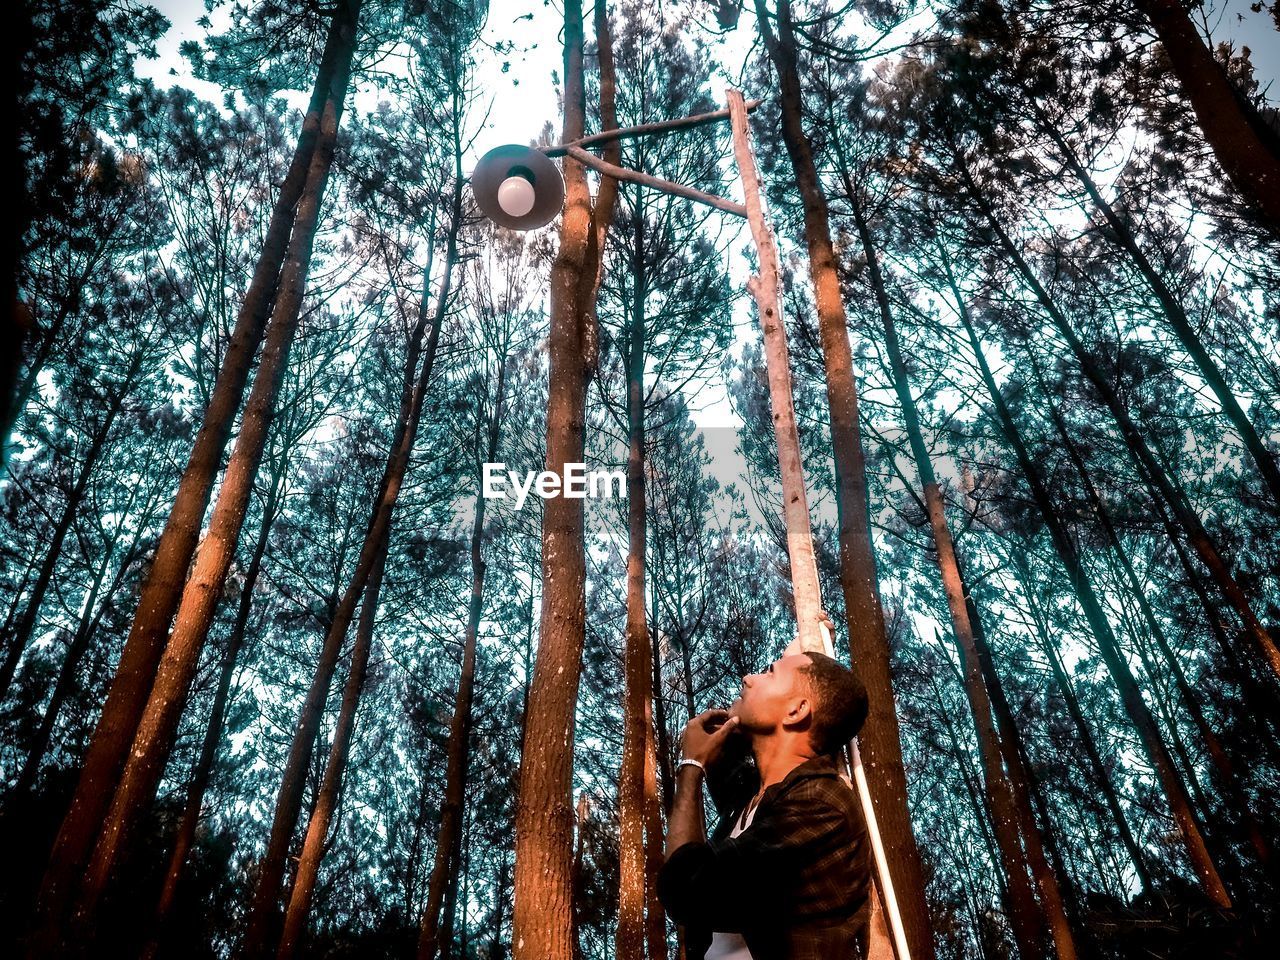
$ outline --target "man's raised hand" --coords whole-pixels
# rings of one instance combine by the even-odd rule
[[[690,720],[686,726],[682,740],[682,754],[685,759],[696,760],[705,767],[711,766],[719,756],[725,741],[738,726],[738,718],[730,716],[727,710],[720,709],[712,709],[703,712]]]

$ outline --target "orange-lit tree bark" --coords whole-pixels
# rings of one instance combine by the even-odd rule
[[[206,792],[223,736],[226,713],[240,652],[245,642],[256,587],[283,489],[288,461],[283,455],[276,465],[262,509],[262,517],[245,574],[235,618],[223,652],[213,701],[199,755],[188,782],[184,811],[169,857],[148,940],[142,954],[145,960],[150,960],[159,955],[166,939],[168,919],[174,906],[200,820]]]
[[[267,454],[269,465],[258,530],[252,546],[234,618],[222,652],[217,681],[200,752],[189,778],[184,811],[173,843],[143,956],[148,959],[163,953],[170,944],[168,924],[188,865],[188,859],[202,815],[205,795],[221,747],[235,670],[248,637],[250,619],[272,527],[280,514],[298,446],[328,416],[330,404],[312,402],[317,394],[317,376],[322,376],[336,352],[345,348],[345,341],[338,340],[296,364],[273,424]]]
[[[646,940],[649,960],[666,960],[668,955],[666,915],[657,894],[657,876],[664,862],[663,849],[664,837],[661,802],[657,777],[657,754],[651,698],[647,704],[645,754],[643,777],[646,899]]]
[[[1136,0],[1136,6],[1148,17],[1197,119],[1204,136],[1226,174],[1245,199],[1258,211],[1274,232],[1280,233],[1280,143],[1274,130],[1235,92],[1222,67],[1203,41],[1182,0]]]
[[[545,501],[542,525],[542,568],[543,590],[538,649],[528,696],[518,791],[514,877],[513,960],[570,960],[574,953],[573,890],[574,818],[571,793],[576,705],[585,635],[584,500],[556,496]],[[594,288],[595,264],[587,259],[593,212],[583,164],[566,155],[562,166],[566,195],[559,242],[550,280],[549,388],[547,406],[545,469],[563,478],[566,463],[583,463],[586,377],[582,287]],[[562,142],[583,137],[585,124],[582,13],[581,0],[566,0],[564,7],[564,81]]]
[[[881,609],[870,524],[864,456],[859,434],[858,403],[847,324],[831,237],[827,203],[820,184],[810,141],[803,128],[797,50],[789,0],[777,2],[777,31],[770,28],[770,12],[764,0],[754,0],[759,26],[780,82],[782,134],[803,203],[805,236],[823,354],[833,451],[838,519],[840,576],[852,662],[868,691],[870,711],[858,740],[911,955],[916,960],[931,960],[935,953],[919,853],[912,828],[883,613]]]
[[[1059,899],[1056,913],[1052,901],[1044,903],[1045,910],[1037,903],[1028,875],[1029,868],[1020,837],[1028,818],[1020,815],[1017,798],[1003,765],[1000,740],[993,722],[991,700],[982,675],[977,645],[942,495],[924,437],[877,254],[856,190],[851,190],[850,199],[884,333],[886,351],[912,457],[916,464],[957,649],[960,656],[963,685],[971,710],[982,767],[986,801],[1007,887],[1008,914],[1020,955],[1026,960],[1043,954],[1042,935],[1047,923],[1058,956],[1075,958],[1074,942]]]
[[[651,960],[665,956],[665,915],[655,902],[656,868],[661,866],[662,834],[657,814],[652,711],[653,653],[648,629],[646,588],[647,502],[645,487],[645,426],[646,296],[643,278],[638,277],[624,338],[620,344],[626,378],[628,538],[625,598],[623,741],[618,783],[619,853],[618,917],[615,948],[619,960],[645,960],[646,946]],[[615,82],[607,23],[597,3],[596,27],[601,53],[601,123],[616,127]],[[632,259],[638,265],[644,264],[645,224],[643,213],[635,218]]]
[[[655,735],[653,731],[653,653],[648,632],[645,563],[648,506],[645,495],[645,399],[644,372],[646,331],[645,304],[642,294],[636,291],[626,344],[628,452],[627,480],[629,544],[626,571],[626,628],[624,658],[624,737],[619,779],[619,905],[616,949],[620,958],[643,959],[647,940],[650,954],[659,942],[665,945],[665,920],[660,904],[654,916],[654,867],[661,867],[661,823],[658,811]],[[643,244],[643,227],[636,228],[636,246]],[[655,934],[662,929],[660,942]]]
[[[644,960],[644,914],[646,902],[645,810],[644,774],[651,721],[651,654],[646,613],[645,564],[647,506],[644,491],[645,394],[644,387],[645,330],[644,297],[637,290],[625,346],[628,455],[627,468],[628,550],[626,566],[626,613],[624,663],[623,743],[618,785],[619,825],[619,896],[616,952],[620,960]],[[637,246],[643,244],[643,227],[639,224],[634,238]]]
[[[436,357],[441,328],[450,299],[461,220],[461,177],[455,177],[444,262],[434,310],[429,305],[430,278],[426,278],[417,322],[411,333],[405,360],[401,405],[379,488],[357,562],[335,611],[317,658],[316,667],[296,724],[275,805],[266,852],[261,860],[240,955],[255,960],[273,953],[279,934],[279,902],[289,848],[301,808],[308,769],[332,679],[353,616],[382,548],[410,459]]]
[[[578,285],[578,297],[582,329],[582,345],[585,367],[589,378],[597,370],[599,357],[599,331],[597,313],[597,297],[603,277],[605,244],[615,210],[619,184],[613,176],[601,175],[592,212],[583,269]],[[617,129],[616,98],[616,80],[611,31],[606,0],[595,0],[593,23],[596,34],[599,77],[599,113],[602,130]],[[620,166],[621,146],[617,139],[605,143],[601,158],[605,163],[615,167]]]
[[[650,874],[654,879],[650,912],[650,944],[655,942],[657,925],[661,925],[663,950],[666,950],[666,923],[664,911],[657,899],[656,877],[663,861],[663,824],[673,799],[673,789],[670,772],[675,760],[671,757],[672,748],[667,730],[666,703],[663,691],[662,657],[659,645],[651,643],[651,681],[653,716],[652,739],[653,763],[653,801],[647,812],[646,837],[652,824],[653,833],[659,840],[647,854],[655,860]],[[676,927],[676,960],[684,960],[683,928]],[[651,789],[649,781],[650,770],[646,767],[646,793]]]
[[[781,306],[779,257],[773,232],[764,214],[759,177],[750,141],[745,105],[740,91],[727,90],[735,156],[743,187],[745,210],[756,250],[759,270],[746,284],[755,301],[762,329],[768,391],[783,503],[783,532],[788,557],[797,635],[787,651],[810,651],[834,655],[830,634],[831,624],[823,613],[791,383],[789,351]],[[907,949],[900,917],[882,909],[881,886],[871,889],[867,947],[869,960],[891,960],[896,942]],[[869,791],[864,790],[865,773],[860,766],[857,741],[850,744],[853,776],[859,778],[858,789],[876,862],[878,881],[888,881],[877,825],[872,821]],[[691,670],[685,646],[685,681],[691,685]],[[692,692],[687,685],[690,714],[693,710]]]
[[[487,500],[482,496],[476,496],[470,546],[471,588],[463,644],[463,652],[447,748],[446,777],[434,863],[428,882],[427,899],[420,926],[417,951],[418,960],[434,960],[440,945],[439,930],[441,910],[447,887],[456,876],[458,865],[455,858],[463,818],[471,731],[477,642],[483,606],[486,565],[483,554],[484,527]],[[497,457],[506,387],[507,342],[499,347],[496,391],[490,416],[483,462],[494,462]],[[477,466],[482,462],[477,455]]]
[[[70,807],[57,836],[41,887],[29,954],[34,957],[56,953],[71,927],[63,922],[72,909],[87,916],[101,894],[128,829],[145,808],[154,792],[216,599],[236,540],[300,309],[318,216],[331,163],[355,48],[360,0],[345,0],[336,9],[317,82],[296,151],[272,215],[264,248],[232,333],[232,338],[162,538]],[[188,569],[215,474],[237,409],[269,307],[271,316],[264,351],[223,488],[205,545],[189,580]],[[166,645],[165,638],[180,599],[190,602],[188,615]],[[174,652],[162,684],[157,679],[163,653]],[[81,872],[96,839],[93,866],[81,883]],[[153,680],[163,689],[149,718]],[[119,773],[127,758],[132,772]]]
[[[345,3],[337,9],[292,161],[275,203],[263,247],[224,356],[219,376],[207,407],[136,610],[134,621],[96,731],[83,765],[80,782],[51,857],[41,896],[42,916],[58,899],[68,896],[68,883],[86,854],[110,795],[110,789],[137,727],[182,590],[218,468],[271,307],[326,106],[332,96],[335,67],[351,57],[358,4]]]
[[[340,112],[336,93],[327,105],[289,249],[263,351],[242,424],[217,498],[207,533],[199,547],[153,687],[84,877],[76,913],[81,920],[89,920],[135,827],[146,812],[164,768],[243,525],[248,502],[280,394],[285,371],[299,321],[315,234],[335,147]],[[335,76],[335,85],[345,98],[350,63]]]
[[[980,372],[1006,441],[1013,451],[1036,504],[1048,528],[1057,554],[1097,643],[1101,655],[1115,684],[1125,711],[1136,730],[1163,789],[1193,868],[1206,895],[1219,906],[1230,908],[1231,901],[1204,840],[1203,830],[1177,769],[1124,656],[1071,537],[1049,496],[1048,489],[1023,441],[1010,412],[994,381],[969,317],[963,297],[953,288],[957,311],[973,349]]]
[[[1253,610],[1247,597],[1213,539],[1191,506],[1174,484],[1133,421],[1114,386],[1102,372],[1064,314],[1050,295],[1010,237],[962,158],[957,155],[957,169],[972,203],[982,215],[998,245],[1067,344],[1085,376],[1094,387],[1110,412],[1132,457],[1176,518],[1188,541],[1210,574],[1213,581],[1244,624],[1246,633],[1275,675],[1280,678],[1280,650]]]

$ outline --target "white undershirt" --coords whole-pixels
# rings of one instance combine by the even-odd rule
[[[734,932],[713,932],[712,941],[703,960],[753,960],[742,934]],[[737,837],[750,826],[759,804],[755,804],[747,814],[745,818],[738,821],[731,832],[730,838]]]

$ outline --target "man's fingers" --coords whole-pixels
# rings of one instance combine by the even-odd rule
[[[711,740],[716,741],[725,739],[737,726],[739,721],[739,717],[729,717],[718,729],[711,734]]]
[[[710,729],[711,725],[717,722],[724,722],[729,716],[728,711],[723,709],[709,709],[698,715],[697,719],[704,729]]]

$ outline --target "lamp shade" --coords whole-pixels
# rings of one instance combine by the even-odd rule
[[[489,150],[478,162],[470,178],[473,195],[482,212],[499,225],[516,230],[531,230],[549,223],[561,210],[564,200],[564,187],[560,173],[555,163],[539,151],[523,145],[502,145]]]

